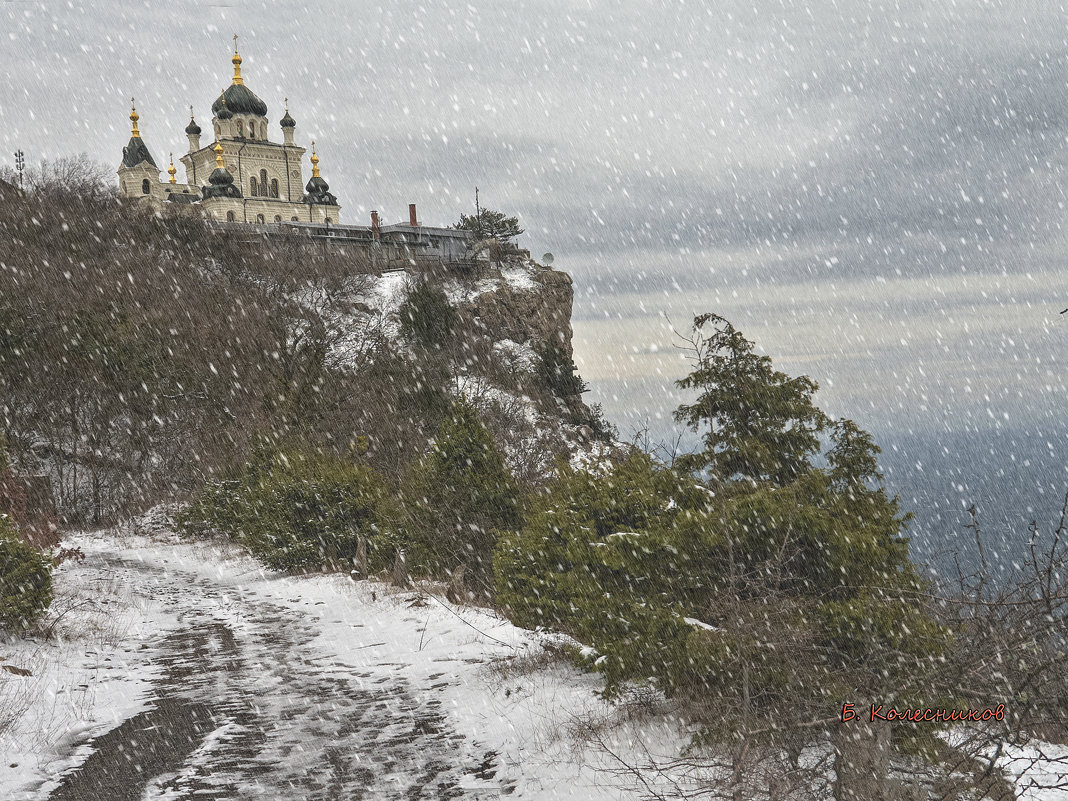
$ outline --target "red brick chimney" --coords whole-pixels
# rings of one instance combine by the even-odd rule
[[[376,210],[371,210],[371,227],[374,241],[379,241],[380,237],[379,215]]]
[[[419,223],[418,222],[417,215],[416,204],[412,203],[409,206],[410,227],[418,227]]]

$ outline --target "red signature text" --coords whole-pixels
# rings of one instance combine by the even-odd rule
[[[961,710],[955,709],[911,708],[899,709],[878,704],[871,704],[869,722],[881,721],[890,722],[898,721],[909,722],[970,722],[1003,721],[1005,714],[1004,703],[994,708]],[[847,722],[860,718],[852,703],[844,703],[840,721]]]

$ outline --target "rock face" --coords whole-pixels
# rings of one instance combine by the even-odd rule
[[[472,317],[472,322],[496,340],[507,339],[520,343],[529,341],[533,345],[546,341],[555,341],[572,357],[572,336],[571,317],[573,305],[573,290],[572,279],[567,273],[554,271],[531,262],[515,262],[505,266],[501,279],[494,279],[494,287],[477,295],[461,313]]]

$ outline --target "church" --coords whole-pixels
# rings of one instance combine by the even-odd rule
[[[161,210],[168,204],[195,205],[219,221],[260,224],[290,222],[330,225],[340,223],[340,206],[319,171],[319,158],[312,142],[312,176],[305,186],[303,176],[303,158],[307,150],[294,142],[296,123],[287,108],[279,123],[282,141],[271,141],[267,105],[245,85],[241,72],[242,59],[236,49],[236,35],[232,82],[212,104],[211,141],[202,145],[202,132],[190,106],[190,120],[185,130],[190,149],[179,158],[185,170],[185,183],[178,182],[172,153],[166,181],[139,131],[136,105],[131,110],[132,133],[117,171],[121,196],[141,200]]]

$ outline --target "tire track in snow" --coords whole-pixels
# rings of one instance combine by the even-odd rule
[[[451,730],[433,690],[418,691],[386,663],[356,674],[315,657],[307,646],[319,633],[313,621],[293,610],[274,605],[236,587],[218,585],[187,572],[107,554],[94,567],[151,588],[152,596],[178,611],[181,627],[164,638],[154,659],[165,671],[156,685],[155,706],[91,741],[91,756],[65,776],[48,801],[137,801],[143,799],[218,801],[237,799],[330,799],[488,799],[510,794],[512,787],[496,779],[497,765],[492,751],[474,760],[463,736]]]

